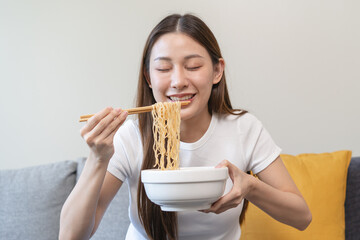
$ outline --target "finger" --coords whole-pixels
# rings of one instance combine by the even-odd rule
[[[233,183],[235,183],[235,179],[238,174],[237,172],[239,169],[233,164],[227,160],[223,160],[223,161],[219,163],[216,167],[219,168],[226,167],[228,168],[228,172],[231,179]]]
[[[227,166],[229,163],[229,161],[225,160],[222,161],[214,168],[218,168],[227,167]]]
[[[236,208],[241,203],[243,199],[242,197],[240,198],[239,199],[230,197],[230,199],[221,198],[210,207],[209,209],[202,211],[207,213],[209,212],[213,212],[217,214],[221,213],[227,210],[232,208]]]
[[[211,209],[210,207],[209,211],[214,212],[219,212],[217,211],[227,205],[232,204],[235,198],[232,193],[233,192],[229,192],[229,193],[225,195],[212,204]]]
[[[226,203],[226,201],[223,201],[223,199],[226,195],[222,197],[212,204],[210,208],[208,209],[203,210],[201,211],[207,213],[212,212],[216,212],[221,206],[221,205]]]
[[[115,118],[114,119],[108,127],[103,131],[101,135],[105,138],[103,139],[109,139],[113,140],[113,138],[118,129],[120,128],[125,121],[128,115],[128,112],[124,111],[122,111],[120,115]]]
[[[109,114],[99,121],[97,125],[87,134],[89,135],[84,137],[86,138],[88,143],[92,141],[95,137],[97,140],[97,141],[102,138],[98,138],[100,135],[108,126],[114,119],[116,117],[119,115],[120,115],[121,110],[119,109],[114,109],[116,110],[112,110]],[[90,141],[89,139],[90,137]]]
[[[232,208],[235,208],[239,205],[233,204],[231,205],[227,205],[223,206],[213,213],[219,214],[224,212]]]
[[[236,181],[234,182],[233,180],[233,186],[230,192],[229,192],[220,198],[215,202],[212,205],[210,209],[208,209],[208,212],[213,212],[217,213],[221,210],[219,209],[226,208],[226,209],[231,208],[227,206],[236,206],[242,202],[243,196],[241,190],[238,185]]]
[[[104,109],[97,113],[88,120],[86,124],[81,130],[81,136],[83,136],[84,137],[86,133],[90,132],[99,122],[113,110],[111,107],[108,107]]]

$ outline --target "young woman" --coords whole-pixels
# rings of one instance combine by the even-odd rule
[[[180,156],[181,166],[209,166],[228,167],[230,178],[227,183],[225,193],[210,209],[191,212],[162,212],[158,206],[149,201],[139,178],[141,169],[153,168],[154,163],[152,128],[152,118],[150,113],[138,115],[138,119],[125,121],[128,114],[120,109],[106,108],[93,116],[82,129],[81,134],[90,148],[90,153],[80,178],[64,205],[61,213],[60,226],[60,239],[87,239],[94,234],[107,207],[125,180],[130,190],[130,224],[126,239],[239,239],[241,233],[239,221],[244,199],[250,201],[277,220],[301,230],[305,229],[311,221],[311,214],[305,201],[284,166],[279,156],[280,148],[276,146],[269,134],[255,117],[245,111],[233,109],[228,94],[224,70],[225,63],[216,40],[209,28],[197,17],[190,15],[170,15],[161,21],[151,32],[144,49],[137,93],[137,106],[151,105],[156,102],[191,101],[191,103],[181,109],[181,133]],[[257,179],[245,173],[250,170],[257,174]]]

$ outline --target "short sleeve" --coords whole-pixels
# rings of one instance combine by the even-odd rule
[[[127,120],[118,130],[114,137],[114,147],[115,151],[109,163],[107,170],[113,175],[123,182],[128,178],[131,177],[137,166],[140,156],[142,152],[142,147],[139,134],[136,126],[133,120]]]
[[[247,171],[251,171],[255,174],[259,173],[272,163],[280,154],[281,150],[275,143],[269,133],[264,127],[262,123],[256,118],[252,116],[248,118],[250,119],[249,125],[249,129],[247,134],[247,138],[245,141],[245,156],[248,161]]]

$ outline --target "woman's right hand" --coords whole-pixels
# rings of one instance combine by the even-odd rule
[[[114,109],[110,107],[107,107],[90,118],[85,126],[81,130],[81,135],[84,139],[88,145],[90,149],[90,154],[98,161],[103,162],[107,164],[110,159],[114,153],[113,139],[115,134],[121,125],[123,124],[127,117],[128,113],[120,109]]]

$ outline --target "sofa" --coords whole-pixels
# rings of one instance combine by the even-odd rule
[[[0,239],[9,240],[27,239],[46,240],[57,239],[59,230],[59,219],[62,206],[64,202],[74,186],[80,174],[85,162],[85,158],[80,158],[75,160],[59,162],[43,165],[11,170],[0,170]],[[129,224],[128,209],[128,198],[127,185],[125,182],[107,210],[99,227],[92,239],[124,239]],[[360,239],[360,157],[352,157],[348,170],[345,206],[345,235],[347,240]]]

